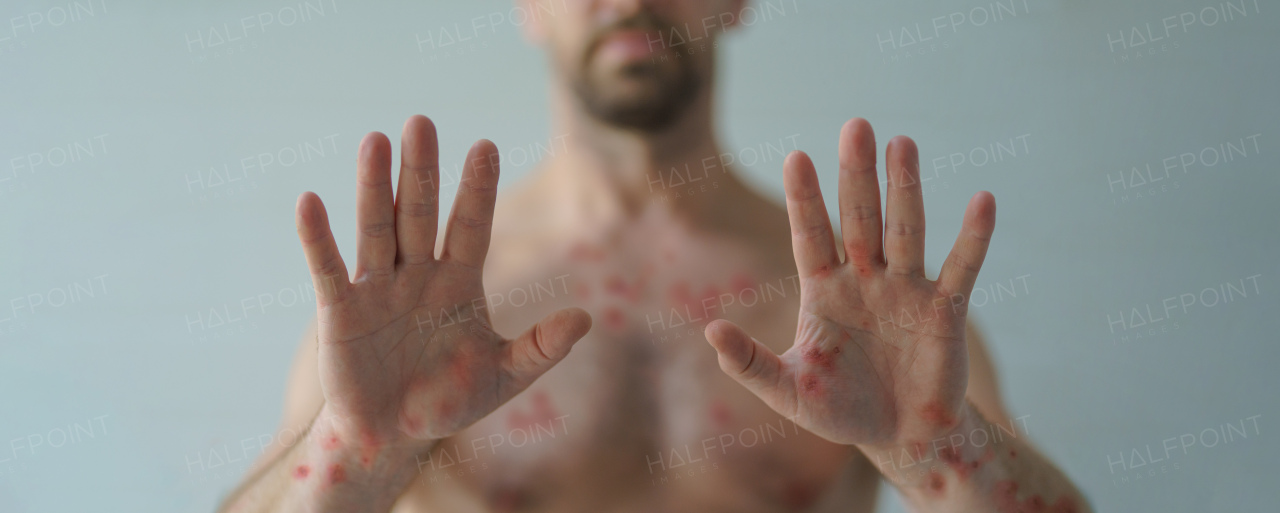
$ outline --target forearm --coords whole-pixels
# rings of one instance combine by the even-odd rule
[[[1026,511],[1042,511],[1052,513],[1081,513],[1092,511],[1086,500],[1062,472],[1030,446],[1026,438],[1025,417],[1006,425],[987,422],[972,405],[967,404],[955,426],[942,436],[905,445],[861,448],[886,479],[896,487],[913,510],[925,512],[982,512],[1015,513]]]
[[[402,444],[381,444],[371,440],[352,440],[340,434],[323,408],[304,436],[292,447],[252,476],[226,498],[219,513],[256,513],[292,511],[325,512],[387,512],[419,473],[416,456],[428,450],[433,444],[406,446]]]

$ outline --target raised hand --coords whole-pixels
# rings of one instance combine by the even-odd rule
[[[895,137],[886,148],[886,167],[889,178],[887,205],[882,221],[874,135],[866,120],[853,119],[842,128],[839,145],[839,207],[846,260],[841,263],[812,162],[804,153],[794,152],[784,163],[784,178],[794,253],[801,281],[801,302],[795,344],[779,357],[731,322],[718,319],[707,326],[705,335],[718,352],[721,369],[756,394],[773,409],[808,430],[837,443],[870,446],[886,446],[928,440],[953,427],[964,410],[968,365],[964,335],[968,301],[996,223],[994,198],[987,191],[974,195],[965,211],[962,230],[936,281],[927,280],[924,273],[925,220],[916,146],[908,137]]]
[[[499,171],[497,151],[493,143],[482,139],[470,148],[445,234],[441,256],[436,257],[439,181],[436,130],[430,119],[416,115],[405,123],[398,186],[393,200],[390,145],[385,135],[375,132],[364,137],[359,150],[357,178],[357,253],[355,273],[350,276],[332,236],[324,206],[314,193],[303,193],[297,203],[297,227],[317,293],[319,372],[325,403],[323,412],[335,427],[333,442],[371,445],[426,446],[470,426],[521,391],[561,359],[590,328],[590,316],[579,308],[556,311],[512,341],[493,332],[484,300],[482,269],[489,245]]]

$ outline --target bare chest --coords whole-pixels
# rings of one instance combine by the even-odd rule
[[[487,288],[495,324],[502,334],[515,335],[550,312],[569,306],[583,307],[593,316],[593,328],[562,363],[485,419],[444,443],[419,465],[422,475],[414,493],[427,503],[455,511],[631,511],[815,511],[831,501],[847,504],[859,466],[850,464],[857,452],[831,443],[801,430],[766,406],[719,370],[716,354],[701,333],[708,322],[719,317],[734,321],[781,353],[793,338],[799,291],[795,274],[763,267],[738,248],[658,243],[605,249],[581,243],[567,248],[563,257],[528,276]]]

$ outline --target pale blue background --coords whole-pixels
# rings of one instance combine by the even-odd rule
[[[9,0],[1,4],[0,81],[0,302],[0,370],[0,461],[0,511],[207,511],[240,478],[240,463],[202,470],[187,464],[201,452],[276,431],[287,365],[312,305],[277,306],[228,330],[191,332],[188,316],[308,282],[291,214],[297,194],[313,189],[326,200],[343,253],[353,250],[353,164],[357,140],[367,131],[384,130],[398,145],[400,125],[412,113],[430,114],[439,126],[446,170],[459,162],[471,141],[486,136],[505,149],[547,141],[546,71],[540,53],[508,22],[459,51],[420,52],[415,36],[511,9],[507,1],[361,3],[326,0],[327,14],[212,49],[189,48],[188,37],[297,2],[152,2],[93,0],[95,15],[69,23],[12,29],[13,20],[69,4]],[[854,115],[869,118],[882,138],[907,133],[918,140],[927,174],[933,159],[1026,134],[1028,154],[951,174],[927,185],[930,268],[938,269],[971,193],[990,189],[999,201],[998,229],[979,286],[1025,277],[1016,296],[974,310],[986,330],[1012,412],[1026,416],[1035,440],[1082,486],[1101,511],[1264,511],[1280,502],[1277,307],[1280,126],[1280,8],[1271,0],[1248,1],[1249,16],[1191,28],[1122,63],[1107,36],[1221,3],[1214,1],[1028,1],[1015,18],[960,29],[891,62],[876,37],[990,2],[787,0],[788,14],[757,23],[726,40],[722,70],[720,124],[724,145],[735,150],[795,135],[820,168],[829,205],[835,205],[835,139],[841,123]],[[1249,438],[1176,457],[1181,470],[1118,486],[1106,457],[1256,415],[1261,431]],[[1260,294],[1177,316],[1178,330],[1124,343],[1115,343],[1106,316],[1257,274]],[[1177,176],[1178,188],[1121,203],[1106,177],[1172,156],[1256,134],[1261,153]],[[190,192],[187,175],[331,135],[336,154],[232,184]],[[104,415],[104,431],[75,445],[14,452],[10,442]],[[11,161],[97,137],[104,146],[91,158],[30,174]],[[12,313],[12,301],[103,276],[97,295],[74,304]],[[780,199],[780,161],[745,168],[750,181]],[[505,166],[508,184],[533,166]],[[902,509],[894,497],[881,510]]]

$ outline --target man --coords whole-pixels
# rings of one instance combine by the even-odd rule
[[[846,124],[839,135],[840,233],[833,233],[809,157],[796,151],[784,161],[786,211],[754,193],[721,165],[712,127],[714,44],[674,45],[676,34],[711,42],[742,13],[743,1],[569,0],[560,12],[531,21],[527,34],[551,56],[554,133],[569,135],[570,149],[547,160],[529,180],[496,202],[497,148],[486,140],[471,147],[448,225],[437,247],[439,173],[435,127],[420,115],[405,123],[398,184],[393,194],[390,143],[376,132],[361,141],[357,174],[357,253],[353,273],[337,251],[320,198],[305,192],[297,204],[298,231],[317,290],[318,321],[301,346],[288,390],[284,424],[310,426],[300,442],[271,452],[226,504],[225,511],[344,511],[452,512],[483,511],[872,511],[880,479],[890,482],[917,511],[1086,511],[1087,503],[1062,474],[1027,444],[1025,429],[1002,408],[992,370],[976,332],[966,327],[967,300],[994,229],[995,198],[982,191],[970,201],[958,239],[935,282],[923,275],[924,214],[915,144],[905,136],[891,139],[884,154],[889,190],[882,216],[873,130],[860,118]],[[700,166],[715,186],[667,190],[661,174]],[[497,304],[510,291],[537,292],[549,291],[516,307]]]

